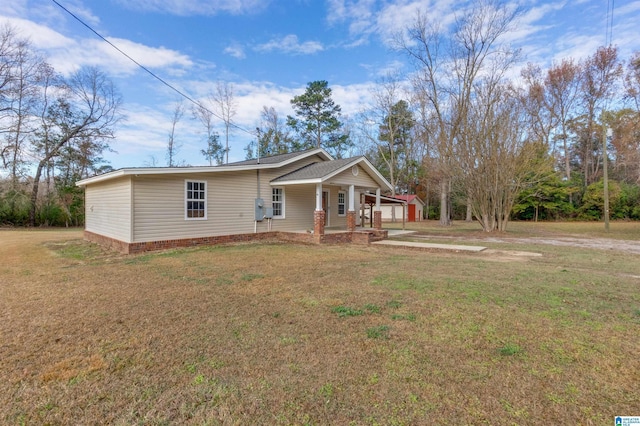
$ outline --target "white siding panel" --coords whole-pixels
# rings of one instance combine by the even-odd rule
[[[85,206],[86,211],[85,224],[85,229],[91,232],[126,242],[131,242],[131,182],[130,178],[124,178],[90,185],[85,188]]]

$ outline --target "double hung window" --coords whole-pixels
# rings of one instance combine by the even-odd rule
[[[338,209],[338,216],[345,216],[346,214],[346,194],[344,191],[340,191],[339,193],[338,191],[338,205],[337,203]]]
[[[272,202],[273,214],[274,218],[284,218],[285,214],[285,197],[284,188],[279,187],[277,188],[272,188]]]
[[[206,219],[207,217],[206,182],[202,181],[185,181],[185,219]]]

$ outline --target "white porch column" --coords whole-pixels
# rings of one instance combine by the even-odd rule
[[[316,187],[316,208],[314,212],[314,237],[316,238],[316,242],[320,243],[323,237],[324,233],[324,229],[326,221],[326,214],[323,209],[322,200],[322,184],[317,182]]]
[[[316,186],[316,206],[315,211],[319,211],[323,210],[322,203],[322,183],[317,183]]]
[[[349,187],[349,191],[348,195],[349,199],[348,211],[355,211],[355,189],[354,185],[350,185]]]
[[[381,192],[380,188],[377,188],[376,191],[376,204],[375,209],[376,211],[380,211],[381,209],[381,202],[380,195],[381,197]]]

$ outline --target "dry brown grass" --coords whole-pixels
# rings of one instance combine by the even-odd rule
[[[611,424],[614,415],[635,415],[640,405],[640,365],[638,335],[640,327],[640,263],[636,254],[560,247],[520,246],[520,250],[541,252],[543,256],[516,262],[491,262],[483,254],[455,254],[374,247],[253,244],[171,251],[137,256],[120,256],[81,241],[80,231],[0,231],[0,424],[510,424]]]

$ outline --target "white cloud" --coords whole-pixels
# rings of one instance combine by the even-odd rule
[[[74,45],[73,39],[67,37],[57,32],[46,26],[40,25],[32,21],[19,18],[6,18],[2,19],[0,16],[0,21],[6,23],[17,30],[18,35],[21,37],[28,38],[36,49],[48,49],[63,48]]]
[[[242,59],[246,58],[246,53],[245,55],[244,48],[240,44],[234,43],[224,49],[224,53],[233,57],[237,59]]]
[[[14,0],[10,1],[5,1],[0,4],[0,15],[9,16],[22,16],[26,14],[28,9],[27,4],[27,0]]]
[[[118,3],[130,9],[168,13],[180,16],[209,15],[215,15],[221,13],[226,13],[234,15],[251,14],[259,13],[268,7],[270,0],[138,0],[134,1],[128,0],[117,0]]]
[[[314,41],[308,41],[300,43],[296,35],[291,34],[278,39],[273,39],[266,43],[255,46],[255,50],[262,52],[280,51],[280,52],[292,54],[312,54],[325,49],[320,42]]]
[[[332,25],[344,23],[348,24],[350,36],[354,38],[353,42],[344,43],[346,47],[355,47],[365,44],[373,34],[377,34],[384,44],[390,44],[393,35],[408,28],[414,21],[419,13],[423,13],[429,20],[443,26],[447,26],[454,22],[455,12],[461,10],[459,5],[464,4],[464,0],[407,0],[383,3],[382,7],[378,7],[378,2],[371,0],[329,0],[327,15],[327,21]]]
[[[194,64],[188,56],[174,50],[168,49],[164,47],[152,47],[144,45],[124,39],[114,38],[108,38],[108,40],[128,55],[144,66],[158,68],[171,66],[190,67]],[[115,51],[112,47],[103,42],[99,41],[100,49],[107,53],[107,51]],[[118,51],[118,55],[122,56]]]
[[[100,24],[100,18],[92,13],[90,9],[84,6],[83,2],[79,0],[66,0],[63,5],[68,11],[72,13],[85,23],[91,26],[96,26]],[[42,8],[38,18],[51,18],[51,10],[49,10],[45,7],[46,8]],[[57,6],[54,6],[59,8],[57,13],[67,13],[62,11],[62,9]],[[48,13],[48,16],[43,16],[42,17],[43,13]]]
[[[107,43],[97,38],[88,38],[76,40],[68,37],[50,28],[25,19],[17,18],[7,18],[3,20],[16,29],[19,35],[29,39],[34,47],[45,52],[47,61],[60,73],[67,75],[84,66],[97,66],[108,70],[113,74],[130,74],[136,70],[137,66]],[[112,43],[143,66],[151,68],[166,68],[174,74],[176,69],[193,67],[193,62],[188,56],[176,51],[162,47],[152,47],[133,42],[129,40],[116,38],[106,38]]]
[[[349,22],[349,31],[351,35],[359,38],[364,34],[369,34],[375,30],[375,21],[374,16],[376,9],[376,0],[329,0],[327,9],[328,11],[327,21],[331,24],[336,24],[345,22]]]
[[[366,83],[347,85],[341,85],[331,86],[332,92],[332,98],[335,102],[337,104],[341,106],[342,114],[345,116],[353,116],[362,111],[371,107],[373,102],[372,97],[372,90],[375,84],[371,82]]]

